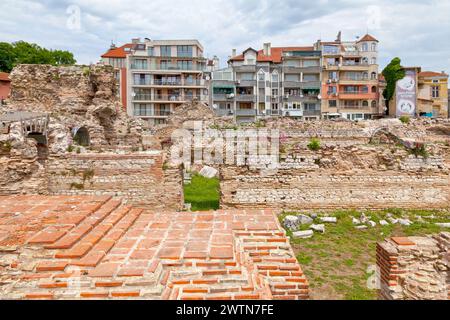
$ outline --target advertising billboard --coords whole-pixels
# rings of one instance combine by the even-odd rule
[[[397,82],[396,87],[396,102],[397,100],[396,113],[397,117],[404,115],[414,116],[416,112],[416,103],[417,99],[416,84],[416,70],[407,70],[405,73],[405,77]]]

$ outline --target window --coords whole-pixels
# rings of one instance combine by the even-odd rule
[[[314,74],[304,74],[304,76],[303,81],[306,82],[313,81],[317,81],[319,80],[319,76]]]
[[[304,105],[304,109],[307,110],[311,111],[315,111],[317,110],[316,107],[317,105],[314,103],[305,103]]]
[[[376,86],[372,86],[371,91],[372,93],[376,93],[377,91],[377,87]]]
[[[192,61],[188,60],[179,60],[177,63],[178,69],[185,70],[193,70],[193,68]]]
[[[368,107],[369,105],[368,101],[363,101],[362,104],[363,107]]]
[[[285,74],[285,81],[287,81],[298,82],[300,79],[300,75],[298,74]]]
[[[338,46],[325,45],[324,47],[323,45],[323,50],[322,48],[324,54],[337,54],[339,51]]]
[[[374,57],[371,58],[371,63],[372,65],[377,64],[377,59]]]
[[[161,56],[166,57],[170,57],[171,55],[171,46],[162,46],[160,47],[161,51]]]
[[[285,89],[285,95],[296,96],[300,96],[301,94],[300,89]]]
[[[135,74],[133,75],[134,79],[134,84],[137,85],[149,85],[150,83],[150,74]]]
[[[377,44],[376,43],[372,43],[371,46],[371,51],[377,51]]]
[[[439,83],[439,80],[432,80],[433,83]]]
[[[372,72],[371,75],[371,80],[376,80],[377,78],[377,73],[376,72]]]
[[[335,86],[329,86],[328,88],[328,92],[326,92],[330,95],[331,94],[336,94],[337,92],[337,87]]]
[[[298,60],[288,60],[284,62],[284,65],[287,67],[300,67],[300,61]]]
[[[272,96],[278,96],[278,89],[272,89]]]
[[[134,104],[134,115],[137,116],[151,116],[152,114],[152,105],[150,104]]]
[[[439,86],[432,86],[432,98],[439,98]]]
[[[254,59],[247,59],[246,62],[247,65],[255,65],[256,64],[256,60]]]
[[[177,56],[180,57],[193,57],[193,48],[192,46],[184,45],[181,45],[177,46]]]
[[[337,100],[329,100],[329,107],[332,108],[336,108],[337,106]]]
[[[148,46],[147,51],[148,56],[154,56],[154,49],[153,47],[149,47]]]
[[[303,60],[303,67],[310,67],[319,66],[319,60]]]
[[[329,79],[333,80],[334,79],[338,79],[338,72],[336,71],[331,71],[327,74],[329,75]]]
[[[132,69],[140,69],[142,70],[147,69],[147,60],[143,59],[136,59],[133,64],[132,67]]]
[[[272,82],[278,82],[278,78],[279,78],[277,73],[273,73],[272,76]]]
[[[265,73],[262,71],[261,70],[258,74],[258,81],[265,81]]]
[[[367,43],[363,43],[361,49],[362,47],[362,51],[367,52],[368,50],[368,44]]]
[[[374,108],[378,107],[377,106],[377,103],[374,99],[371,103],[371,107]]]
[[[254,80],[254,74],[252,73],[241,73],[240,76],[240,80],[246,81],[250,81]]]

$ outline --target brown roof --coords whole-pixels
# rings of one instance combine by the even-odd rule
[[[302,51],[314,51],[314,47],[312,46],[308,46],[306,47],[272,47],[271,50],[271,55],[269,56],[264,55],[264,51],[262,50],[257,51],[257,62],[267,62],[280,63],[282,59],[282,56],[283,52]],[[231,58],[230,61],[242,61],[245,59],[244,58],[243,54]],[[251,49],[252,48],[250,48],[243,52],[245,52]]]
[[[308,282],[289,243],[289,239],[279,223],[276,212],[269,210],[220,210],[212,212],[190,212],[182,213],[141,209],[122,204],[120,200],[104,196],[61,196],[21,195],[17,196],[0,196],[0,247],[16,257],[9,266],[2,269],[0,285],[1,298],[28,299],[182,299],[307,299],[309,294]],[[18,254],[26,250],[27,255]]]
[[[364,36],[359,40],[358,41],[358,42],[367,41],[373,41],[380,42],[377,39],[372,36],[368,34],[367,34]]]
[[[9,73],[1,72],[0,73],[0,81],[4,81],[8,82],[12,81],[9,79]]]
[[[125,48],[132,48],[133,44],[126,44],[120,47],[110,49],[110,50],[101,56],[103,58],[126,58],[127,53],[128,54],[125,50]]]
[[[428,71],[424,71],[419,73],[419,77],[448,77],[448,74],[447,74],[443,72],[436,72]]]

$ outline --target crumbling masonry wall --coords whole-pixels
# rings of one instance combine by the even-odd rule
[[[381,243],[378,243],[377,250],[377,265],[379,270],[380,282],[379,296],[381,299],[396,300],[450,300],[450,233],[446,232],[435,236],[429,237],[400,237],[388,239]]]
[[[175,210],[181,210],[183,206],[183,197],[181,169],[166,167],[164,163],[164,153],[157,151],[144,153],[124,154],[103,153],[99,154],[69,154],[58,157],[52,157],[47,164],[48,176],[48,188],[49,194],[80,195],[106,195],[118,197],[131,204],[148,208],[165,208]]]

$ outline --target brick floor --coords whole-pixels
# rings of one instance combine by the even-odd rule
[[[124,205],[118,200],[107,197],[77,196],[32,196],[0,196],[0,298],[5,299],[234,299],[307,299],[309,295],[308,283],[295,257],[288,240],[274,212],[266,210],[219,210],[215,212],[194,213],[154,212]]]

